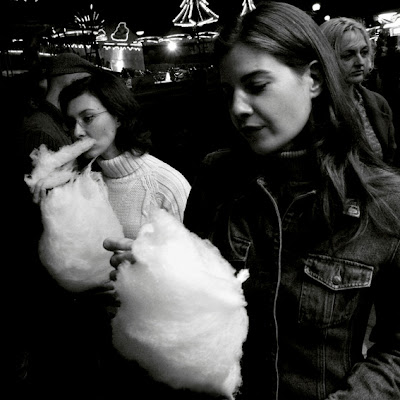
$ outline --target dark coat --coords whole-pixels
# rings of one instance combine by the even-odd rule
[[[396,165],[398,159],[399,159],[398,152],[398,146],[396,142],[395,131],[393,120],[393,114],[388,102],[381,94],[368,89],[360,85],[357,88],[362,97],[367,115],[373,129],[381,145],[383,153],[383,158],[386,163]]]

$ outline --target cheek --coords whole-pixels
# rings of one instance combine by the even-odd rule
[[[109,144],[113,142],[115,138],[117,129],[114,123],[109,123],[101,126],[99,132],[98,130],[97,139],[102,143],[107,143]]]
[[[353,65],[353,61],[352,59],[348,61],[342,61],[341,64],[341,68],[344,74],[347,74],[351,69]]]
[[[279,119],[282,130],[286,132],[287,137],[294,138],[303,129],[307,122],[309,118],[312,108],[312,101],[308,93],[303,93],[303,95],[294,96],[290,99],[288,99],[286,103],[282,103],[282,106],[279,112],[281,117]]]

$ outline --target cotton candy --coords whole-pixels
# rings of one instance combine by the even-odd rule
[[[234,398],[241,385],[240,361],[242,354],[242,346],[247,336],[248,320],[241,283],[248,277],[248,270],[243,270],[236,276],[233,268],[221,255],[217,248],[188,230],[178,221],[164,210],[157,210],[150,221],[142,227],[132,249],[137,262],[133,264],[126,262],[119,267],[115,288],[121,304],[112,322],[114,346],[128,359],[135,360],[156,380],[167,384],[177,389],[186,389]]]
[[[35,167],[30,175],[25,177],[25,182],[33,189],[36,183],[50,189],[40,203],[40,207],[43,225],[43,232],[39,242],[39,256],[42,263],[57,282],[64,288],[73,292],[79,292],[97,287],[109,281],[109,275],[112,270],[110,263],[111,253],[103,248],[104,239],[111,236],[123,237],[123,229],[112,209],[108,199],[107,188],[100,173],[91,170],[91,165],[87,166],[82,172],[78,172],[74,167],[76,157],[93,145],[94,141],[91,139],[78,142],[72,145],[63,147],[59,152],[52,152],[42,145],[38,151],[32,153],[33,163]]]
[[[79,292],[99,286],[108,281],[111,270],[110,259],[112,253],[104,249],[102,244],[105,238],[112,236],[117,237],[123,237],[123,230],[109,203],[105,185],[98,173],[93,172],[88,169],[83,173],[78,175],[71,181],[50,191],[45,199],[40,203],[44,229],[39,244],[39,256],[43,264],[62,287],[70,291]]]
[[[30,156],[32,160],[33,170],[31,174],[25,175],[24,179],[27,185],[32,188],[42,179],[42,188],[49,189],[57,186],[66,182],[74,176],[74,172],[77,157],[91,148],[95,142],[94,138],[86,137],[68,146],[63,147],[56,152],[49,150],[45,144],[39,145],[41,146],[31,152]]]

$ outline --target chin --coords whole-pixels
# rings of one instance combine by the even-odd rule
[[[358,77],[354,77],[348,80],[348,83],[351,85],[359,84],[363,82],[364,80],[364,76],[360,76]]]
[[[276,152],[280,149],[270,147],[252,144],[250,144],[250,146],[253,152],[259,155],[268,155]]]

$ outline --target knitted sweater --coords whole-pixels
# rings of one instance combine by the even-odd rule
[[[156,208],[162,208],[174,215],[179,221],[183,221],[183,216],[191,186],[184,176],[171,166],[149,154],[145,154],[141,156],[135,156],[128,151],[110,160],[96,159],[102,171],[104,180],[108,188],[109,199],[112,207],[122,225],[125,237],[135,239],[141,226],[145,223]]]

